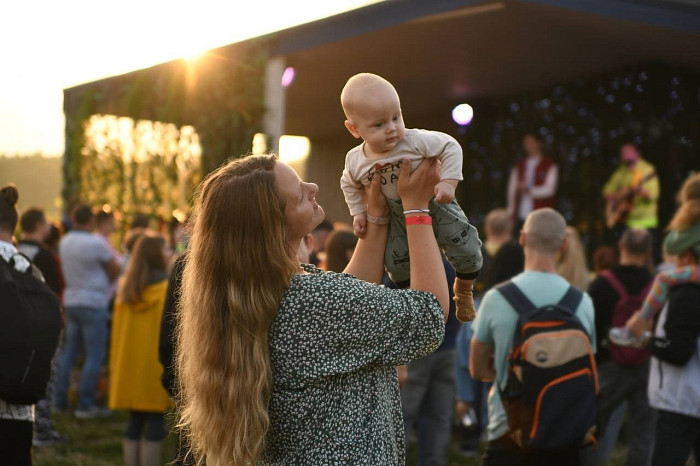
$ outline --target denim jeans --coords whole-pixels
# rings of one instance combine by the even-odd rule
[[[628,449],[626,465],[631,466],[644,466],[650,464],[652,446],[654,442],[655,418],[655,411],[649,406],[647,391],[649,368],[649,363],[639,366],[622,366],[610,361],[600,365],[598,369],[601,394],[601,400],[599,408],[601,420],[605,426],[605,431],[600,441],[598,451],[589,450],[585,464],[589,466],[597,466],[607,464],[618,438],[625,412],[620,406],[626,402],[628,408],[626,412],[629,418],[628,429]]]
[[[441,350],[409,363],[407,379],[401,390],[402,407],[407,446],[410,431],[416,424],[418,435],[418,450],[419,466],[441,466],[447,464],[448,452],[454,408],[455,396],[455,373],[454,368],[455,350]]]
[[[72,370],[82,348],[84,351],[85,357],[78,389],[78,409],[89,409],[95,405],[95,394],[99,376],[106,355],[108,336],[108,314],[107,309],[78,306],[72,307],[66,306],[65,311],[66,322],[64,339],[58,360],[58,373],[54,390],[54,405],[61,410],[68,407],[68,392]]]
[[[653,466],[684,466],[689,458],[691,451],[695,450],[696,465],[700,459],[698,455],[700,451],[700,419],[659,409],[656,430],[656,438],[652,462]]]

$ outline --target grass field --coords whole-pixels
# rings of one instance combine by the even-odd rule
[[[121,441],[126,421],[126,413],[116,413],[109,418],[93,420],[79,420],[69,415],[54,415],[54,420],[58,431],[72,440],[67,444],[55,447],[34,448],[33,457],[35,466],[114,466],[123,465]],[[449,466],[475,466],[481,463],[478,458],[469,458],[462,455],[453,443],[450,451]],[[164,449],[164,455],[163,464],[169,463],[175,455],[175,442],[172,436],[167,439]],[[624,465],[625,448],[618,448],[610,465]],[[407,465],[416,465],[415,447],[410,447],[408,454]]]

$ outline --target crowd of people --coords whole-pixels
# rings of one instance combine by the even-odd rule
[[[53,225],[38,207],[17,214],[18,190],[11,185],[0,190],[0,299],[14,307],[0,311],[0,454],[7,464],[31,465],[31,448],[70,442],[52,425],[52,410],[87,419],[109,416],[114,409],[128,411],[123,440],[124,464],[145,466],[163,464],[162,445],[169,431],[165,413],[177,407],[178,465],[205,459],[210,464],[402,464],[406,445],[416,442],[419,465],[446,465],[453,441],[465,456],[483,455],[484,465],[603,465],[609,461],[626,420],[628,465],[683,465],[693,450],[700,460],[700,175],[691,175],[680,190],[678,210],[666,232],[659,231],[657,205],[660,187],[654,168],[631,142],[620,147],[621,165],[602,190],[612,241],[592,252],[592,271],[582,238],[555,209],[559,169],[535,133],[523,137],[524,157],[515,164],[509,179],[506,208],[489,211],[479,234],[453,197],[461,175],[461,149],[445,134],[403,128],[397,93],[386,80],[367,74],[349,80],[342,101],[349,132],[365,142],[349,153],[343,183],[354,225],[331,224],[316,201],[317,185],[300,180],[294,170],[273,156],[250,156],[228,162],[205,178],[195,197],[194,215],[186,227],[174,218],[167,234],[151,227],[146,217],[136,215],[116,248],[117,220],[112,212],[77,202],[64,225]],[[442,155],[420,156],[421,149]]]
[[[43,447],[63,444],[71,441],[57,431],[51,419],[52,412],[70,413],[80,420],[110,416],[113,410],[126,410],[129,414],[124,436],[124,460],[127,465],[162,465],[162,444],[169,432],[164,415],[172,408],[171,398],[161,381],[163,367],[159,359],[159,338],[174,251],[183,251],[187,245],[181,224],[174,218],[167,235],[149,227],[149,220],[140,214],[135,217],[120,247],[114,247],[118,225],[112,212],[79,203],[73,205],[67,222],[52,224],[40,208],[28,208],[19,217],[14,206],[19,193],[13,186],[7,186],[0,200],[0,217],[5,234],[0,243],[6,263],[18,267],[26,257],[39,283],[44,284],[60,304],[63,331],[60,346],[56,329],[50,355],[41,396],[29,403],[15,404],[6,399],[13,380],[3,367],[3,386],[0,396],[0,423],[12,422],[13,434],[2,438],[3,464],[31,464],[30,446]],[[18,306],[33,316],[38,331],[45,323],[40,314],[50,315],[50,304],[26,297]],[[16,323],[6,331],[17,331],[20,338],[27,339],[31,330]],[[2,301],[12,303],[13,290],[2,287]],[[17,346],[9,342],[3,348],[3,359]],[[20,228],[19,241],[13,236],[18,222]],[[36,369],[31,360],[25,370],[30,372]],[[21,441],[16,440],[19,432],[24,432]]]

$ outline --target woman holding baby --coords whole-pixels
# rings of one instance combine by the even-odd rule
[[[388,225],[368,222],[366,231],[343,275],[299,264],[296,251],[302,239],[324,219],[323,209],[316,203],[317,185],[301,181],[293,169],[271,156],[253,156],[231,161],[210,175],[202,184],[196,197],[193,232],[184,272],[177,363],[180,381],[180,424],[191,440],[193,455],[211,465],[276,464],[404,464],[404,435],[395,367],[432,352],[441,342],[449,303],[443,262],[430,224],[406,222],[411,264],[411,290],[391,290],[378,286],[382,278]],[[427,159],[411,174],[409,162],[402,165],[398,187],[405,209],[426,210],[440,177],[436,159]],[[388,208],[376,177],[367,190],[368,218],[388,216]]]

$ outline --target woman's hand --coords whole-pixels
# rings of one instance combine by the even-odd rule
[[[440,182],[440,178],[439,162],[437,158],[434,157],[423,160],[413,173],[411,173],[411,162],[406,158],[402,162],[397,188],[398,193],[402,201],[404,209],[427,209],[429,201],[433,198],[436,184]]]
[[[381,190],[381,178],[378,174],[373,177],[369,185],[365,186],[365,198],[367,202],[368,214],[376,217],[380,217],[388,215],[388,207],[386,199]]]
[[[653,320],[643,318],[640,311],[638,311],[630,317],[626,323],[626,326],[630,332],[636,337],[642,335],[646,331],[650,331],[653,326]]]

